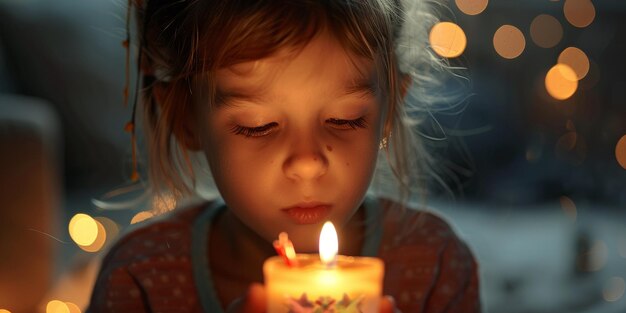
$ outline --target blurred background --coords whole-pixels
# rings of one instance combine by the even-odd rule
[[[448,0],[437,6],[444,22],[433,27],[429,36],[433,50],[456,66],[465,67],[471,93],[463,110],[454,116],[437,116],[448,136],[444,164],[452,175],[444,176],[455,197],[444,194],[431,198],[433,208],[446,216],[475,253],[481,265],[481,291],[485,311],[494,313],[537,312],[626,312],[626,97],[626,2],[617,0]],[[104,210],[93,199],[109,199],[113,190],[127,188],[130,175],[130,136],[123,129],[132,111],[123,105],[125,53],[121,43],[125,38],[125,2],[116,0],[0,0],[0,204],[0,312],[79,312],[85,309],[101,256],[117,235],[132,223],[149,217],[154,206],[170,207],[175,204],[166,202],[137,205],[134,209]]]

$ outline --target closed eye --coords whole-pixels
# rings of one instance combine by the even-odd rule
[[[264,136],[270,133],[274,128],[278,126],[278,123],[274,122],[260,126],[256,127],[247,127],[239,125],[233,126],[231,130],[234,134],[238,135],[242,135],[246,137],[259,137]]]
[[[352,120],[339,119],[331,118],[326,121],[326,122],[332,124],[333,128],[344,129],[350,129],[355,130],[358,128],[365,128],[367,127],[367,123],[364,117],[362,117]]]

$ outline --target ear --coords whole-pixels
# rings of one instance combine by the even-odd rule
[[[177,140],[185,149],[193,151],[201,150],[201,144],[195,131],[195,121],[190,103],[179,107],[182,112],[178,112],[173,120],[173,125],[171,125],[173,133]],[[152,94],[160,112],[164,112],[164,106],[168,98],[172,96],[172,91],[167,89],[169,83],[158,82],[153,87]],[[170,86],[171,89],[176,87]],[[188,98],[187,101],[192,102]]]

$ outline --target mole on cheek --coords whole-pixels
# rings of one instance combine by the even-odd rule
[[[326,145],[327,150],[330,152],[334,149],[329,145]]]

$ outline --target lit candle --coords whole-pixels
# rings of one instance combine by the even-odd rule
[[[326,222],[320,235],[319,255],[313,254],[296,254],[296,262],[285,262],[284,257],[278,256],[272,257],[265,261],[263,268],[268,302],[268,313],[330,312],[343,313],[371,313],[378,312],[382,293],[382,285],[384,273],[384,264],[380,259],[369,257],[353,257],[337,255],[338,249],[337,235],[332,223]]]

